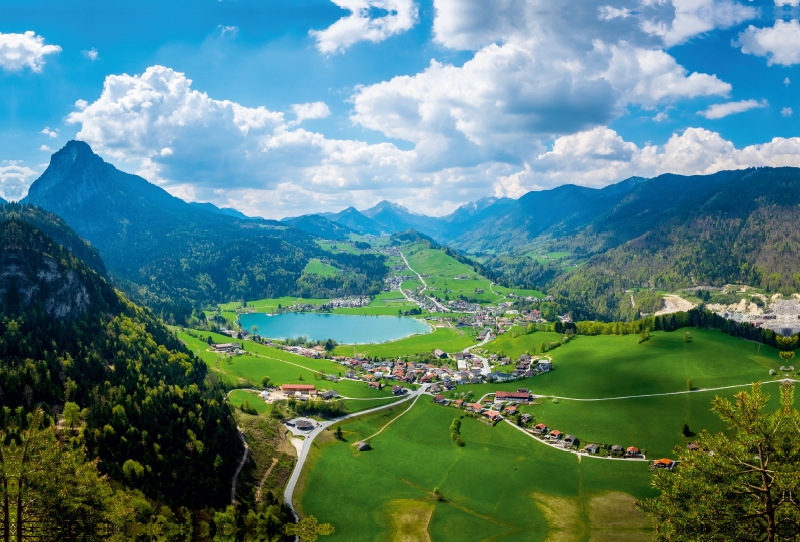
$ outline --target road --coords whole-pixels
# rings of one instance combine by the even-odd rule
[[[485,376],[491,373],[491,369],[490,365],[489,360],[483,357],[473,353],[473,356],[481,360],[484,366],[481,369],[481,374]],[[484,345],[490,341],[493,337],[491,333],[488,333],[483,341],[477,344],[468,347],[463,350],[464,353],[469,353],[471,349],[479,347]]]
[[[344,416],[334,419],[325,421],[321,423],[305,437],[302,447],[298,455],[298,459],[284,492],[284,501],[291,510],[296,520],[300,520],[293,506],[293,494],[298,480],[304,464],[308,456],[313,441],[316,437],[330,426],[354,417],[365,415],[398,405],[413,399],[415,400],[421,395],[425,393],[427,385],[417,390],[409,393],[407,396],[399,401]]]
[[[422,276],[411,267],[406,257],[402,252],[398,250],[409,270],[416,274],[423,285],[423,288],[420,293],[424,292],[428,287],[427,283]],[[440,303],[432,296],[426,296],[430,301],[434,303],[442,312],[450,312],[450,309],[444,306]],[[408,297],[404,292],[404,296],[408,299]],[[402,292],[402,285],[401,290]]]
[[[237,500],[235,499],[237,483],[239,475],[247,460],[249,453],[249,446],[247,442],[241,429],[237,426],[238,435],[244,446],[244,451],[243,456],[236,470],[232,481],[231,498],[231,503],[235,505]]]

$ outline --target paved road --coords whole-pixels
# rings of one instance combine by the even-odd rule
[[[293,506],[293,494],[302,469],[312,445],[313,440],[321,433],[330,426],[354,417],[365,415],[398,405],[413,399],[415,400],[426,391],[427,385],[415,391],[411,392],[404,398],[399,401],[351,414],[338,418],[322,422],[316,428],[306,435],[301,449],[298,455],[298,459],[284,492],[284,500],[291,510],[296,519],[299,520]]]
[[[483,367],[481,369],[481,374],[485,376],[491,373],[491,369],[490,363],[488,359],[473,353],[473,356],[481,360],[482,360]],[[494,338],[490,332],[482,342],[475,344],[464,349],[463,352],[466,353],[470,352],[471,349],[479,347],[484,345]]]

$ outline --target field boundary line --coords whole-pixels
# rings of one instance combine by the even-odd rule
[[[652,394],[625,396],[602,398],[574,398],[551,395],[541,395],[542,398],[549,398],[572,401],[585,402],[607,401],[638,398],[667,396],[687,394],[707,392],[746,387],[751,387],[753,383],[746,384],[734,385],[711,388],[701,388],[690,390]],[[797,380],[789,379],[778,380],[762,382],[762,384],[777,383],[785,381],[798,382]],[[492,395],[490,393],[485,395]]]
[[[419,398],[422,394],[418,394],[415,398],[411,403],[406,410],[388,422],[376,433],[362,440],[364,441],[368,441],[377,436],[382,432],[390,425],[395,421],[403,416],[411,410]]]

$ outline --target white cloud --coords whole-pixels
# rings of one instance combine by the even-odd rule
[[[44,59],[46,55],[61,52],[61,47],[57,45],[45,45],[43,36],[38,36],[32,31],[28,31],[23,34],[16,34],[12,33],[6,34],[0,33],[0,67],[7,71],[18,71],[28,68],[35,72],[40,72],[45,63]]]
[[[752,109],[769,107],[766,99],[759,101],[750,99],[736,102],[731,102],[711,105],[706,110],[698,112],[698,114],[710,120],[719,119],[735,114],[743,113]]]
[[[78,99],[74,104],[77,109],[81,110],[85,109],[88,105],[87,101],[82,99]]]
[[[58,129],[54,130],[50,130],[50,128],[49,127],[45,127],[42,131],[40,131],[41,134],[46,135],[51,138],[57,138],[58,136]]]
[[[40,149],[41,151],[50,152],[50,153],[54,152],[54,149],[53,149],[47,145],[41,145]]]
[[[731,0],[671,0],[674,8],[674,18],[669,22],[661,18],[649,19],[642,21],[642,29],[647,33],[661,37],[667,47],[683,43],[695,36],[709,32],[717,28],[729,28],[747,20],[752,19],[758,16],[758,10],[752,7],[743,5]]]
[[[98,52],[96,48],[92,47],[90,50],[86,50],[82,51],[82,54],[87,58],[93,61],[97,60],[98,56]]]
[[[305,120],[323,119],[329,117],[331,113],[329,107],[323,102],[319,101],[310,103],[296,104],[292,105],[291,110],[296,116],[296,120],[289,123],[292,125],[298,125]]]
[[[26,194],[30,185],[39,174],[38,172],[26,166],[17,161],[3,161],[0,165],[0,195],[5,199],[9,201],[17,201],[23,198]]]
[[[792,116],[793,114],[793,109],[790,107],[783,107],[781,110],[781,115],[788,118]]]
[[[295,209],[305,212],[327,206],[346,206],[348,200],[370,200],[375,189],[407,198],[411,187],[423,187],[425,183],[414,175],[416,152],[401,150],[389,143],[369,144],[357,141],[329,139],[320,134],[293,127],[284,119],[284,114],[261,107],[251,108],[230,101],[214,99],[192,88],[191,83],[183,74],[161,66],[153,66],[140,75],[113,75],[107,77],[100,98],[68,116],[67,123],[81,125],[77,137],[125,169],[132,169],[176,194],[210,200],[227,205],[246,203],[243,208],[262,216],[281,216]],[[301,112],[318,116],[324,113],[320,105],[302,104]],[[213,191],[225,189],[225,199]]]
[[[630,17],[633,13],[631,9],[625,8],[617,8],[610,6],[602,6],[598,8],[598,15],[601,20],[609,21],[618,18],[625,18]]]
[[[800,63],[800,25],[796,19],[788,22],[778,19],[773,27],[757,28],[752,25],[742,32],[734,42],[734,45],[741,47],[743,53],[766,57],[768,65],[779,64],[785,66],[789,66]]]
[[[222,37],[224,37],[227,35],[234,37],[238,34],[239,30],[239,26],[225,25],[218,25],[218,28]]]
[[[775,5],[778,6],[782,6],[786,5],[791,6],[799,6],[800,4],[800,0],[775,0]]]
[[[695,72],[690,74],[684,67],[679,65],[673,57],[661,50],[633,49],[622,44],[610,47],[611,54],[610,65],[604,75],[620,91],[627,102],[653,107],[661,101],[702,96],[727,96],[731,89],[731,85],[719,79],[714,75],[703,74]]]
[[[337,6],[350,11],[350,15],[340,19],[324,30],[310,30],[308,34],[317,40],[317,47],[320,52],[328,54],[342,52],[359,41],[380,42],[394,35],[402,33],[412,28],[418,21],[418,7],[414,0],[332,0]],[[380,10],[386,13],[378,17],[371,17],[371,10]]]
[[[784,85],[789,86],[791,82],[789,78],[790,77],[785,77],[784,81]]]
[[[666,173],[690,175],[763,166],[800,166],[800,138],[775,138],[768,142],[737,149],[733,143],[722,138],[718,133],[699,128],[689,128],[680,134],[673,134],[664,145],[647,144],[641,147],[626,141],[611,129],[599,127],[592,130],[558,138],[550,151],[539,156],[513,175],[498,178],[494,188],[495,196],[518,195],[530,190],[551,188],[568,182],[586,186],[600,187],[634,175],[651,177]]]

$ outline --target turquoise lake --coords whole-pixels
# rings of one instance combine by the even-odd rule
[[[342,344],[381,343],[396,340],[416,334],[426,334],[432,331],[430,326],[422,320],[406,317],[328,314],[316,313],[286,313],[273,316],[261,313],[240,314],[239,320],[243,329],[250,331],[253,325],[258,327],[257,333],[263,337],[274,339],[296,338],[304,336],[311,340],[325,340],[330,338]]]

